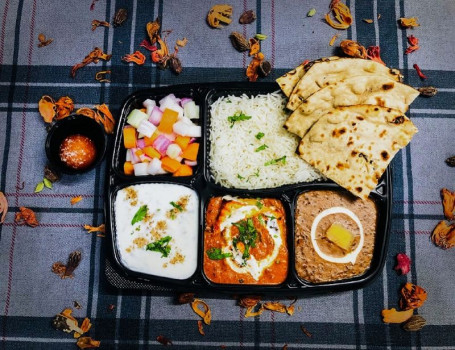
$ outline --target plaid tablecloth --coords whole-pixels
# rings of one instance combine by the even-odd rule
[[[443,163],[446,158],[455,154],[455,33],[454,28],[455,0],[346,0],[354,18],[353,25],[346,31],[336,31],[323,22],[323,16],[328,10],[329,0],[228,1],[234,8],[234,20],[227,28],[215,30],[208,27],[204,18],[215,1],[98,0],[91,11],[91,0],[1,0],[0,6],[0,190],[5,193],[10,205],[5,222],[0,227],[0,343],[2,349],[74,349],[76,340],[72,336],[51,328],[52,317],[67,307],[73,308],[78,321],[88,316],[93,324],[88,334],[101,342],[101,348],[110,349],[162,348],[155,338],[161,334],[172,340],[174,349],[219,349],[223,345],[228,349],[281,349],[285,344],[294,349],[455,349],[455,249],[444,251],[433,245],[428,237],[436,223],[443,218],[439,191],[443,186],[455,191],[454,170]],[[336,49],[328,44],[334,34],[340,34],[337,43],[346,38],[359,41],[365,46],[380,45],[382,59],[390,66],[401,69],[408,84],[418,87],[432,85],[440,90],[434,98],[418,98],[407,113],[420,130],[409,145],[393,159],[393,213],[390,244],[384,270],[374,282],[363,289],[329,295],[303,296],[296,302],[296,313],[292,316],[269,312],[255,318],[244,318],[244,312],[230,296],[207,294],[199,295],[212,307],[213,323],[205,328],[205,337],[199,334],[195,315],[188,305],[175,305],[173,293],[118,290],[110,286],[105,275],[106,239],[85,233],[83,224],[103,224],[103,190],[106,162],[84,176],[66,176],[50,190],[34,193],[35,185],[41,181],[46,159],[44,151],[46,129],[36,105],[42,95],[70,96],[78,107],[106,103],[116,115],[125,96],[138,89],[170,84],[223,81],[243,81],[249,58],[233,49],[227,36],[235,29],[250,37],[259,32],[269,36],[262,44],[262,50],[273,66],[272,74],[266,80],[271,81],[304,60],[332,55]],[[162,28],[172,30],[168,37],[171,47],[175,40],[187,36],[189,44],[178,52],[185,69],[179,76],[157,69],[148,58],[144,66],[122,63],[121,56],[136,51],[146,35],[145,24],[158,16],[162,19]],[[427,289],[429,299],[417,312],[428,321],[420,332],[405,332],[397,325],[383,324],[380,310],[398,306],[399,290],[407,280]],[[61,279],[50,271],[54,261],[66,261],[70,251],[82,250],[82,260],[73,279]],[[113,54],[111,61],[88,66],[78,71],[74,80],[69,76],[70,68],[95,47]],[[92,19],[112,21],[115,11],[121,7],[128,9],[128,18],[122,27],[90,29]],[[40,223],[36,228],[15,225],[14,215],[21,205],[33,209]],[[404,251],[412,260],[411,273],[401,277],[394,271],[395,255]],[[406,30],[398,27],[397,18],[418,16],[420,27]],[[250,8],[256,12],[257,20],[248,26],[237,22],[241,13]],[[419,38],[421,49],[409,55],[404,54],[410,33]],[[95,72],[110,69],[112,83],[99,83],[94,80]],[[39,32],[55,40],[47,47],[37,48]],[[421,81],[412,67],[415,62],[429,78]],[[72,206],[70,199],[79,195],[84,199]],[[311,339],[300,330],[302,324],[312,333]],[[312,7],[316,9],[315,17],[305,16]],[[75,310],[73,301],[78,301],[83,308]],[[362,19],[375,19],[369,24]]]

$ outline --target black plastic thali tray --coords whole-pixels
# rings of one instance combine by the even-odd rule
[[[301,183],[282,186],[277,188],[248,190],[223,187],[215,182],[209,168],[209,151],[210,107],[219,97],[231,95],[239,96],[245,94],[249,96],[279,91],[277,83],[262,83],[234,82],[232,83],[217,83],[178,85],[136,91],[125,100],[120,111],[113,148],[112,159],[108,160],[108,166],[105,202],[106,228],[111,237],[109,241],[111,259],[122,277],[132,281],[179,290],[210,290],[231,293],[247,293],[300,294],[330,292],[361,288],[374,279],[382,269],[384,265],[389,238],[392,196],[391,170],[389,166],[370,196],[376,204],[378,216],[373,255],[370,266],[362,275],[347,279],[321,283],[314,283],[301,279],[297,274],[294,264],[294,214],[297,197],[304,192],[314,190],[332,190],[349,193],[338,185],[328,180],[308,183]],[[121,189],[133,185],[150,183],[178,184],[195,190],[199,197],[198,260],[196,272],[186,280],[171,279],[132,271],[122,264],[116,244],[115,210],[114,205],[117,192]],[[203,240],[205,220],[205,212],[209,198],[226,195],[248,198],[275,198],[281,200],[286,212],[287,242],[289,257],[288,275],[285,281],[278,285],[226,284],[217,284],[210,281],[203,272]],[[202,135],[197,163],[192,176],[186,177],[173,177],[169,175],[150,175],[137,177],[123,174],[123,164],[125,157],[122,132],[128,114],[135,108],[142,108],[142,102],[146,99],[158,100],[171,93],[178,97],[191,97],[200,108],[200,117],[199,122],[202,127]]]

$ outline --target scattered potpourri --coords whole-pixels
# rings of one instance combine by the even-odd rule
[[[229,25],[232,20],[231,15],[232,17],[233,10],[232,6],[225,4],[219,4],[213,6],[209,11],[207,15],[207,21],[210,27],[215,28],[221,28],[225,25]]]
[[[82,309],[82,306],[78,301],[74,300],[73,303],[74,308],[78,309]]]
[[[39,225],[39,223],[36,218],[34,211],[28,208],[24,207],[19,208],[20,212],[15,213],[15,222],[19,225],[27,225],[31,227],[35,227]]]
[[[44,188],[45,187],[51,189],[53,188],[52,183],[52,181],[51,181],[45,177],[44,176],[43,181],[42,181],[37,184],[34,190],[34,193],[38,193],[42,191]]]
[[[114,27],[118,27],[120,26],[127,20],[128,16],[128,12],[127,10],[123,8],[119,8],[116,12],[113,19],[113,23]]]
[[[401,290],[400,308],[403,310],[415,309],[421,307],[427,299],[427,292],[421,287],[408,282],[404,286]]]
[[[404,253],[398,253],[396,257],[397,261],[397,265],[394,268],[398,273],[402,275],[406,275],[410,271],[410,267],[411,261],[409,257]]]
[[[329,43],[329,46],[333,46],[335,42],[339,36],[339,34],[334,34]]]
[[[139,65],[143,65],[145,62],[146,58],[144,54],[143,54],[139,51],[135,51],[134,53],[130,54],[126,54],[126,55],[122,57],[122,60],[126,62],[131,62],[135,63]]]
[[[329,7],[330,11],[325,15],[325,19],[328,24],[332,27],[336,29],[346,29],[350,27],[353,21],[351,13],[349,8],[343,3],[339,0],[332,0]],[[332,14],[336,22],[331,17]]]
[[[111,74],[111,70],[107,70],[103,71],[100,71],[95,74],[95,80],[100,82],[101,83],[105,82],[106,83],[110,83],[111,81],[111,80],[106,78],[107,73],[108,74]]]
[[[68,333],[74,332],[74,338],[78,338],[85,333],[89,331],[92,325],[89,318],[85,318],[82,323],[80,327],[79,326],[77,319],[72,316],[72,308],[67,308],[60,313],[56,315],[52,322],[53,327],[58,330]]]
[[[77,342],[76,344],[80,349],[99,348],[100,346],[101,341],[99,341],[95,340],[90,337],[80,337]]]
[[[105,237],[104,232],[105,234],[105,224],[102,224],[98,226],[97,227],[88,225],[84,225],[84,229],[87,230],[87,233],[92,233],[99,232],[97,235],[97,237]]]
[[[374,23],[373,19],[362,19],[362,21],[368,24],[370,24]]]
[[[420,25],[418,22],[418,18],[416,17],[412,17],[410,18],[401,18],[399,19],[399,23],[402,28],[412,28],[420,26]]]
[[[74,205],[82,200],[84,198],[81,196],[74,196],[76,197],[72,197],[70,201],[71,205]]]
[[[172,341],[168,338],[164,336],[160,335],[158,336],[157,336],[156,340],[160,343],[165,346],[170,346],[172,345]]]
[[[110,27],[110,24],[108,22],[104,21],[96,20],[96,19],[92,21],[91,26],[92,26],[91,30],[94,31],[97,27],[101,26],[106,27]]]
[[[39,100],[38,107],[40,114],[43,118],[44,122],[51,123],[54,119],[59,120],[69,116],[74,109],[74,105],[73,101],[70,97],[66,96],[61,96],[56,102],[51,96],[45,95]]]
[[[38,46],[39,48],[47,46],[53,42],[53,39],[51,38],[46,38],[46,36],[42,33],[41,32],[38,36],[38,42],[39,40]]]
[[[71,77],[74,78],[76,74],[77,70],[91,63],[95,63],[96,64],[101,60],[108,61],[112,58],[112,54],[107,54],[103,52],[100,48],[96,47],[83,59],[83,61],[74,65],[71,70]]]
[[[413,67],[416,71],[418,75],[421,79],[427,79],[427,76],[423,74],[423,73],[420,68],[417,64],[413,64]]]
[[[405,54],[408,54],[413,52],[419,49],[421,47],[417,44],[419,44],[419,39],[412,35],[411,35],[407,37],[408,41],[408,43],[411,45],[405,50]]]
[[[275,311],[275,312],[286,313],[291,316],[295,313],[295,309],[294,305],[297,300],[296,298],[289,306],[279,302],[267,302],[261,303],[261,296],[255,295],[249,295],[239,298],[239,306],[247,309],[244,316],[245,318],[258,316],[262,314],[264,310]]]
[[[384,324],[385,323],[402,323],[408,320],[413,314],[413,310],[411,309],[403,311],[398,311],[394,308],[390,308],[392,309],[386,309],[382,310],[381,314],[382,314]]]
[[[418,315],[414,315],[401,325],[404,331],[418,331],[422,329],[426,324],[426,321],[422,316]]]
[[[443,220],[437,224],[432,233],[431,238],[432,242],[436,245],[443,249],[450,249],[455,247],[455,223],[450,224]],[[455,206],[455,192],[452,192],[445,188],[444,187],[441,191],[444,215],[447,220],[454,220]]]
[[[199,299],[195,299],[191,302],[191,306],[194,312],[202,318],[205,324],[210,325],[211,321],[211,311],[209,307],[203,300]],[[202,310],[200,307],[198,306],[202,306]]]
[[[180,295],[179,293],[177,300],[179,304],[186,304],[190,303],[194,300],[195,294],[193,293],[181,293]]]
[[[81,252],[79,251],[75,251],[71,253],[70,253],[66,264],[60,261],[53,263],[52,268],[52,272],[58,275],[63,279],[70,278],[74,278],[73,273],[78,266],[82,258]]]
[[[447,158],[445,161],[446,164],[450,167],[455,167],[455,156],[454,156]]]
[[[364,46],[360,45],[358,42],[350,40],[343,40],[340,44],[341,49],[342,49],[345,54],[351,57],[360,58],[367,58],[367,52]]]
[[[367,58],[373,61],[375,61],[384,65],[386,65],[383,61],[380,56],[380,47],[378,46],[369,46],[367,50]]]
[[[4,222],[6,215],[8,211],[8,202],[3,192],[0,191],[0,216],[1,214],[0,220],[0,224],[2,224]]]
[[[444,216],[449,220],[454,220],[455,218],[455,192],[451,192],[451,191],[445,188],[443,188],[442,190],[441,188],[441,193],[443,208]]]
[[[90,6],[90,11],[93,11],[95,7],[95,3],[99,0],[92,0],[92,2]]]
[[[243,12],[239,19],[239,23],[242,24],[249,24],[253,23],[256,19],[256,15],[254,11],[252,10],[248,10],[244,12]]]
[[[416,89],[420,92],[421,97],[422,96],[427,97],[432,97],[436,95],[438,91],[437,88],[436,88],[432,86],[428,86],[426,87],[421,87]]]
[[[203,322],[200,320],[197,321],[198,329],[199,333],[204,336],[205,334],[203,327]]]
[[[300,328],[305,335],[309,338],[313,337],[312,336],[312,334],[308,331],[304,325],[300,325]]]

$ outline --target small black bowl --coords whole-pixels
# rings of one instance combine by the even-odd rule
[[[81,115],[72,115],[56,122],[50,129],[47,136],[45,146],[45,151],[51,167],[66,174],[81,174],[90,171],[100,163],[104,156],[107,146],[107,138],[103,127],[94,120],[88,117]],[[80,134],[86,136],[91,139],[94,143],[97,151],[95,161],[89,166],[82,169],[75,169],[68,166],[60,160],[60,146],[65,138],[71,135],[75,135]]]

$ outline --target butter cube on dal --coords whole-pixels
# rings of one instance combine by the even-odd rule
[[[348,230],[340,224],[333,223],[326,232],[326,236],[328,240],[335,244],[342,249],[346,251],[351,250],[352,244],[354,240],[354,235]]]

